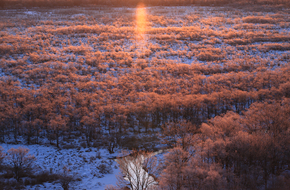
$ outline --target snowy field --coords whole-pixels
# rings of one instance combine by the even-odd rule
[[[28,154],[34,155],[36,158],[35,165],[34,163],[35,172],[48,171],[54,173],[61,173],[64,166],[71,170],[70,175],[71,175],[81,180],[72,183],[70,189],[76,189],[74,190],[83,189],[104,189],[108,185],[116,185],[116,177],[119,173],[119,168],[118,170],[117,164],[114,159],[110,159],[119,154],[109,154],[108,151],[102,149],[90,148],[83,149],[78,150],[74,149],[65,149],[59,150],[56,148],[51,146],[33,145],[22,145],[0,144],[4,149],[4,153],[11,148],[16,148],[20,147],[27,148],[30,150]],[[31,186],[27,186],[26,189],[62,189],[61,185],[56,182],[54,183],[45,183],[42,185]],[[104,162],[111,170],[109,174],[102,174],[97,167],[97,166]]]

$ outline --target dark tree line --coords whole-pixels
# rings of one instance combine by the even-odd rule
[[[135,6],[141,3],[151,6],[158,6],[162,5],[162,6],[195,5],[207,5],[205,6],[214,5],[224,5],[236,3],[245,5],[246,4],[268,4],[273,5],[278,4],[289,5],[289,2],[286,0],[282,0],[278,1],[274,0],[221,0],[81,0],[83,1],[75,0],[0,0],[0,7],[16,7],[14,6],[23,7],[49,7],[72,6],[77,6],[96,5],[100,6],[104,5],[109,6]]]

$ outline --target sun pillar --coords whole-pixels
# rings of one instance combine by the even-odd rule
[[[145,5],[143,3],[139,3],[136,10],[136,37],[137,43],[136,45],[138,50],[144,51],[144,50],[146,46],[146,39],[147,21],[147,14]]]

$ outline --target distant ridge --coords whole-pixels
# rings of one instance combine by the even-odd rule
[[[0,0],[0,7],[5,8],[18,7],[16,8],[29,7],[47,7],[82,6],[92,5],[103,6],[135,6],[140,3],[143,3],[149,6],[181,6],[192,5],[213,6],[211,5],[218,6],[227,5],[231,4],[238,5],[254,5],[252,4],[259,5],[277,5],[290,6],[290,0],[279,0],[281,1],[273,0]]]

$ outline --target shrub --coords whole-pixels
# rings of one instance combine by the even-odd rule
[[[72,149],[77,148],[77,146],[73,144],[65,144],[67,145],[63,145],[62,148],[65,149]]]
[[[112,166],[106,161],[101,161],[101,162],[97,167],[97,168],[99,171],[99,173],[104,174],[109,174],[113,173]]]
[[[87,146],[87,143],[86,142],[82,142],[81,144],[80,142],[80,146],[84,148],[88,147]]]
[[[5,153],[3,152],[4,148],[3,150],[2,146],[0,146],[0,172],[2,169],[2,164],[3,160],[5,157]]]
[[[69,188],[70,183],[71,183],[76,180],[75,179],[71,174],[70,176],[70,170],[65,166],[64,165],[62,172],[58,174],[59,180],[59,181],[61,185],[64,190],[68,190]]]
[[[96,154],[96,158],[101,159],[101,152],[97,151]]]
[[[265,16],[246,16],[248,17],[244,17],[243,20],[242,18],[243,22],[250,23],[268,23],[275,24],[276,22],[276,20],[268,16],[264,17]]]
[[[59,176],[57,174],[51,173],[47,171],[43,171],[38,174],[34,176],[35,180],[36,180],[36,184],[41,184],[45,182],[51,182],[55,181],[59,179]]]
[[[209,51],[205,51],[207,52],[201,52],[197,55],[197,59],[201,61],[215,61],[223,59],[225,57],[221,54],[216,53]]]

